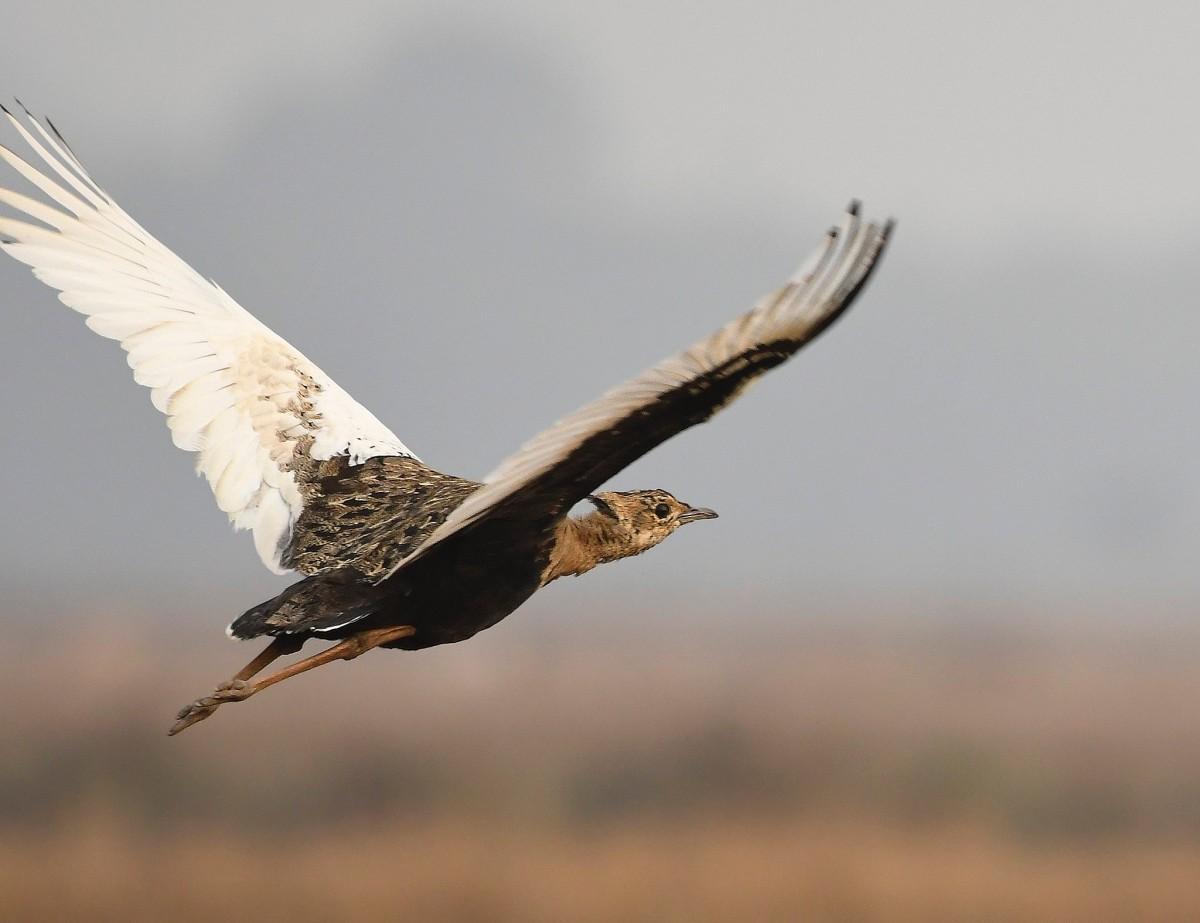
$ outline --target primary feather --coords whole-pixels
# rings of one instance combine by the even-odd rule
[[[152,404],[166,415],[173,441],[179,448],[197,453],[197,471],[205,477],[219,506],[238,529],[250,529],[262,563],[277,574],[289,571],[286,553],[306,502],[305,475],[313,462],[344,456],[351,467],[378,456],[414,456],[395,435],[303,355],[144,230],[97,185],[63,140],[27,113],[29,124],[0,108],[52,176],[0,145],[0,157],[54,204],[0,187],[0,202],[34,222],[0,215],[0,248],[31,267],[36,277],[59,291],[60,301],[86,316],[88,327],[102,336],[120,341],[137,382],[151,389]]]
[[[500,518],[533,522],[555,518],[639,457],[686,428],[705,421],[736,398],[759,376],[785,361],[831,325],[851,305],[877,265],[893,225],[862,222],[857,201],[847,209],[841,227],[830,230],[822,246],[797,270],[786,284],[714,334],[621,385],[540,433],[499,465],[469,497],[415,550],[397,562],[396,571],[485,520]]]

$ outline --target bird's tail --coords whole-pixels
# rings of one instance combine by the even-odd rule
[[[245,640],[265,635],[295,635],[328,632],[363,619],[377,611],[380,593],[376,588],[340,571],[307,578],[289,587],[277,596],[252,608],[233,621],[226,629],[228,637]]]

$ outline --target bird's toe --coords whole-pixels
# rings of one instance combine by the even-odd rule
[[[213,714],[220,703],[211,697],[206,697],[197,700],[181,709],[177,714],[177,720],[168,731],[168,736],[174,736],[183,730]]]
[[[181,709],[177,714],[177,719],[181,720],[195,714],[202,712],[209,713],[216,708],[218,703],[211,695],[198,699]]]
[[[250,684],[242,680],[234,680],[221,684],[207,700],[217,704],[225,702],[241,701],[250,696],[254,690]]]

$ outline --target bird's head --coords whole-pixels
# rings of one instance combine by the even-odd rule
[[[717,518],[717,513],[710,509],[693,507],[662,490],[642,490],[625,492],[602,492],[588,498],[597,510],[598,515],[614,520],[613,525],[625,536],[631,547],[629,553],[636,554],[658,544],[684,524],[701,520]]]

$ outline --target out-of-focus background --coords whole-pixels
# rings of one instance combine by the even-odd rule
[[[227,620],[286,585],[260,568],[246,536],[234,537],[121,359],[16,263],[0,264],[0,388],[6,396],[0,548],[0,916],[7,920],[667,920],[1195,919],[1200,916],[1200,490],[1197,121],[1199,15],[1190,3],[679,4],[295,2],[118,3],[42,3],[12,15],[0,38],[0,88],[54,118],[101,183],[143,224],[309,355],[435,467],[477,477],[544,424],[726,321],[784,278],[853,195],[902,222],[885,267],[847,320],[712,424],[687,433],[627,470],[614,487],[663,487],[722,513],[644,557],[553,587],[472,643],[415,654],[382,653],[323,669],[168,741],[171,714],[251,656],[220,636]]]

